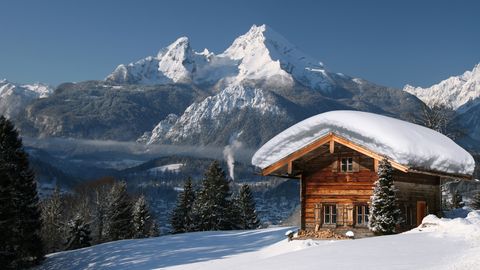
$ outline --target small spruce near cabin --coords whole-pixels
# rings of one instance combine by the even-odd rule
[[[276,136],[259,149],[252,159],[252,164],[261,168],[261,175],[295,178],[300,180],[301,230],[316,231],[328,229],[341,234],[352,229],[358,237],[372,235],[368,227],[369,206],[373,192],[374,184],[378,177],[377,173],[379,162],[386,157],[394,169],[393,177],[398,205],[402,214],[402,222],[397,226],[397,231],[403,231],[418,226],[427,214],[437,214],[441,211],[442,197],[440,185],[445,180],[454,179],[471,180],[475,164],[472,156],[446,136],[427,128],[400,120],[375,114],[355,111],[332,111],[309,118],[289,128]]]

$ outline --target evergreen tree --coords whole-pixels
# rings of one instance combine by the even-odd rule
[[[181,233],[186,232],[193,231],[195,227],[192,212],[192,208],[194,204],[195,198],[195,193],[193,189],[192,182],[191,178],[188,178],[184,185],[183,190],[178,196],[176,206],[172,213],[171,218],[171,224],[173,228],[173,233]]]
[[[67,225],[68,229],[67,235],[66,250],[70,250],[77,249],[90,246],[92,240],[90,236],[91,232],[90,229],[89,224],[85,223],[85,220],[77,213],[74,218],[69,221]]]
[[[202,231],[215,230],[225,230],[232,229],[229,214],[230,196],[229,183],[226,178],[225,173],[220,167],[217,161],[214,161],[207,170],[202,181],[202,186],[195,201],[193,209],[193,213],[195,213],[194,220],[196,226],[196,230]]]
[[[451,203],[452,207],[452,209],[462,208],[464,205],[463,198],[461,194],[460,194],[457,189],[453,195]]]
[[[150,220],[151,218],[146,200],[142,194],[135,203],[133,209],[133,216],[134,238],[145,238],[149,236],[149,231],[151,224]]]
[[[12,123],[4,117],[0,115],[0,265],[4,268],[23,268],[37,263],[43,258],[44,250],[40,237],[41,225],[39,203],[34,175],[32,171],[29,167],[28,158],[23,148],[22,142]]]
[[[44,200],[41,205],[41,210],[42,228],[41,233],[43,242],[45,246],[45,251],[49,253],[53,252],[60,251],[62,246],[62,222],[61,218],[63,214],[63,208],[60,191],[59,187],[57,186],[50,198]]]
[[[395,188],[393,184],[393,169],[390,163],[387,159],[383,159],[379,164],[378,173],[378,179],[375,183],[370,210],[369,222],[368,226],[375,234],[391,234],[395,232],[395,227],[400,221],[400,211],[398,207],[395,195]]]
[[[471,203],[472,208],[476,210],[480,210],[480,191],[478,191],[474,196],[472,199],[472,205]]]
[[[106,240],[112,241],[131,238],[133,233],[132,214],[132,208],[131,201],[127,193],[126,186],[126,182],[121,182],[113,185],[109,195],[108,204],[106,215]]]
[[[255,202],[250,188],[246,183],[241,187],[238,198],[234,200],[234,207],[238,209],[236,212],[238,211],[238,220],[240,221],[238,224],[239,229],[256,229],[259,225],[259,221],[257,217],[256,210]]]

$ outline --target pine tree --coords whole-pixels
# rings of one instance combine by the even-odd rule
[[[41,226],[39,203],[34,175],[32,171],[29,167],[28,157],[23,148],[22,142],[12,123],[4,117],[0,115],[0,265],[4,268],[23,268],[37,263],[43,258],[44,252],[40,234]]]
[[[192,208],[194,204],[195,200],[195,193],[193,189],[192,182],[191,178],[188,178],[184,185],[183,190],[178,196],[176,206],[172,213],[171,218],[171,224],[173,228],[173,233],[181,233],[186,232],[193,231],[195,227],[192,212]]]
[[[66,250],[70,250],[77,249],[90,246],[92,240],[90,236],[91,232],[90,229],[89,224],[85,223],[85,220],[77,213],[74,218],[70,220],[67,224],[68,229],[67,236],[67,241],[65,246]]]
[[[194,220],[196,226],[196,230],[202,231],[215,230],[225,230],[232,229],[229,215],[230,195],[229,184],[226,178],[225,173],[220,167],[217,161],[214,161],[207,170],[202,181],[202,186],[195,201],[193,211],[195,213]]]
[[[474,196],[472,199],[472,203],[471,204],[472,208],[476,210],[480,210],[480,191],[478,191]]]
[[[131,238],[133,233],[132,214],[132,207],[130,199],[127,193],[126,186],[126,182],[121,182],[113,185],[113,186],[109,194],[108,205],[106,213],[106,234],[106,240],[112,241]]]
[[[256,229],[259,225],[259,221],[257,217],[256,210],[255,202],[250,188],[246,183],[241,187],[238,198],[234,200],[234,207],[238,209],[238,214],[239,212],[238,218],[240,222],[237,226],[241,229]]]
[[[395,195],[395,188],[393,184],[393,169],[390,163],[387,159],[383,159],[379,164],[378,173],[378,179],[375,183],[370,210],[369,223],[369,227],[375,234],[391,234],[395,232],[395,227],[400,221],[400,211],[398,207]]]
[[[49,198],[44,200],[41,205],[41,210],[42,228],[41,233],[46,252],[50,253],[53,252],[60,251],[62,246],[62,223],[61,218],[63,214],[63,208],[61,196],[59,187],[57,186],[52,194]]]
[[[149,236],[149,232],[151,224],[151,218],[146,200],[142,194],[137,200],[134,205],[133,210],[133,220],[134,234],[134,238],[145,238]]]
[[[462,208],[464,205],[463,198],[461,194],[460,194],[457,189],[453,195],[451,203],[452,209]]]

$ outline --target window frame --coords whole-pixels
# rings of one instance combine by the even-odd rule
[[[337,206],[336,204],[329,203],[327,204],[323,204],[322,207],[322,225],[325,226],[336,226],[337,224],[338,219]],[[328,210],[328,215],[327,212],[327,208]],[[328,218],[328,223],[327,220],[327,216]]]
[[[340,160],[339,165],[341,174],[342,173],[350,173],[354,172],[354,158],[351,156],[347,156],[349,157],[341,157]],[[344,167],[345,165],[345,169],[344,171]],[[345,160],[345,164],[344,162]]]
[[[355,226],[363,227],[367,227],[368,226],[369,218],[369,205],[367,204],[358,204],[356,205],[355,206]],[[359,213],[359,211],[361,208],[363,212]],[[359,222],[359,217],[361,218],[361,222]]]

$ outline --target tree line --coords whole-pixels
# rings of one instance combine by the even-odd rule
[[[180,233],[196,231],[224,230],[245,229],[257,229],[260,223],[256,213],[254,198],[249,186],[244,183],[237,194],[233,194],[230,190],[230,185],[225,173],[220,167],[217,161],[213,161],[206,171],[202,180],[201,187],[197,190],[194,189],[190,177],[184,184],[183,190],[178,197],[176,206],[171,215],[171,224],[173,229],[173,233]]]
[[[80,248],[100,243],[124,239],[159,236],[158,226],[150,213],[148,204],[144,196],[132,197],[127,191],[126,182],[118,182],[109,177],[86,183],[67,193],[62,193],[57,186],[52,195],[40,202],[37,192],[36,180],[28,162],[28,156],[24,150],[21,138],[11,122],[0,115],[0,264],[3,269],[21,269],[33,266],[41,262],[46,253]],[[190,178],[186,183],[183,191],[178,197],[177,206],[171,216],[174,233],[193,231],[238,229],[248,229],[258,227],[259,222],[256,215],[255,206],[252,193],[247,185],[243,185],[238,195],[232,195],[224,172],[215,160],[206,172],[201,187],[198,191],[194,190]]]
[[[143,238],[158,235],[158,227],[155,221],[151,216],[147,202],[143,195],[136,198],[131,197],[127,192],[127,186],[125,182],[117,182],[112,178],[104,178],[79,187],[73,193],[62,194],[57,187],[51,196],[40,203],[42,227],[40,233],[47,253],[56,251],[76,249],[105,242],[133,238]]]
[[[111,179],[106,179],[80,187],[72,193],[62,194],[57,187],[51,196],[40,203],[34,174],[29,165],[28,158],[18,133],[11,122],[4,117],[0,115],[0,264],[2,269],[24,269],[40,263],[43,259],[45,253],[79,248],[88,246],[92,244],[129,238],[139,238],[158,235],[158,229],[148,210],[147,202],[143,196],[133,199],[127,192],[125,182],[116,182]]]

